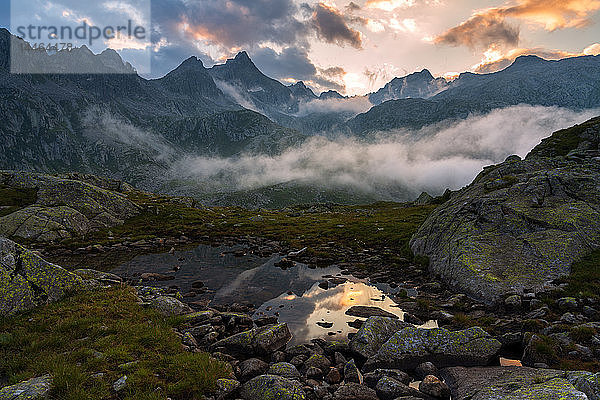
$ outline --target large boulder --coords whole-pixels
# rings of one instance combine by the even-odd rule
[[[460,331],[449,331],[443,328],[427,329],[408,327],[397,332],[385,343],[381,347],[376,354],[368,359],[362,370],[370,371],[380,368],[390,368],[404,370],[413,370],[424,361],[429,361],[439,367],[454,366],[477,366],[490,364],[497,356],[501,343],[492,337],[480,327],[475,327]]]
[[[452,400],[520,400],[553,399],[591,400],[598,399],[598,392],[594,393],[593,382],[593,374],[585,372],[566,372],[555,370],[548,370],[523,367],[497,367],[475,368],[454,367],[444,369],[442,373],[452,391]],[[595,390],[599,389],[596,383]],[[589,385],[584,385],[584,381]]]
[[[19,189],[32,189],[37,193],[33,201],[23,205],[7,215],[0,217],[0,235],[8,237],[18,237],[43,241],[57,240],[87,233],[91,231],[123,224],[125,220],[141,212],[139,206],[126,198],[125,193],[131,190],[129,186],[116,181],[78,174],[55,176],[24,172],[0,171],[0,187]],[[0,206],[4,206],[0,200]]]
[[[30,251],[8,239],[0,237],[0,316],[4,316],[27,310],[43,304],[61,299],[67,292],[86,287],[86,283],[81,277],[47,261]]]
[[[266,356],[282,348],[291,340],[292,336],[286,323],[271,325],[256,328],[233,335],[217,342],[212,346],[213,350],[229,354],[249,357],[256,356]]]
[[[30,379],[30,380],[19,383],[15,385],[0,388],[0,400],[37,400],[48,399],[52,386],[53,378],[49,375],[39,377]]]
[[[249,381],[241,387],[241,398],[245,400],[304,400],[306,396],[302,385],[297,381],[287,379],[280,376],[272,375],[261,375]]]
[[[503,163],[485,168],[469,186],[453,194],[450,199],[431,214],[413,237],[410,244],[415,254],[429,256],[431,269],[449,284],[474,297],[489,303],[497,303],[509,294],[547,290],[554,279],[569,275],[571,264],[600,245],[600,141],[600,117],[570,129],[557,132],[539,145],[523,160],[516,156],[510,157]]]
[[[350,342],[350,347],[352,351],[364,358],[370,357],[376,354],[380,347],[386,342],[398,331],[411,325],[400,320],[387,317],[375,316],[367,319],[367,320],[353,337]]]

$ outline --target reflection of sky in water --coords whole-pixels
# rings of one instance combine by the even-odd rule
[[[234,256],[232,252],[242,247],[213,247],[202,245],[191,251],[178,251],[173,254],[142,254],[112,271],[127,278],[137,278],[143,273],[157,273],[173,276],[173,280],[158,282],[144,282],[144,284],[161,287],[177,286],[184,296],[193,292],[192,283],[201,280],[207,289],[206,293],[186,297],[186,301],[210,300],[212,304],[227,304],[242,302],[261,305],[254,316],[277,315],[281,322],[287,322],[294,335],[294,343],[300,343],[318,337],[337,339],[345,339],[348,333],[356,332],[346,323],[360,318],[344,315],[351,306],[360,305],[379,307],[402,318],[404,314],[389,296],[398,292],[384,284],[370,285],[365,281],[355,279],[325,290],[317,285],[327,276],[340,276],[340,269],[336,267],[312,269],[303,264],[284,270],[274,265],[281,257],[262,258],[252,255]],[[329,328],[320,327],[317,322],[334,324]],[[328,332],[336,332],[332,337]]]
[[[264,304],[257,310],[256,315],[273,315],[277,311],[281,322],[287,322],[294,335],[294,342],[301,343],[317,337],[330,337],[329,332],[336,332],[332,339],[345,339],[350,332],[356,332],[346,323],[359,318],[346,315],[345,312],[354,305],[362,305],[379,307],[402,318],[404,314],[388,296],[375,287],[361,282],[348,282],[327,290],[320,288],[316,282],[307,292],[300,296],[284,294]],[[325,328],[316,324],[320,322],[333,323],[332,328]]]

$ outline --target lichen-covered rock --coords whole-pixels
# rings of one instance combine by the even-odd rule
[[[271,365],[268,371],[268,375],[276,375],[284,377],[290,379],[296,379],[300,378],[300,374],[296,367],[290,363],[284,362],[279,362]]]
[[[368,319],[350,341],[350,347],[352,351],[365,358],[375,355],[381,346],[396,332],[411,325],[400,320],[385,317],[375,316]]]
[[[410,387],[401,382],[385,376],[379,380],[375,387],[376,392],[378,397],[382,400],[393,400],[403,396],[410,396],[421,397],[416,389]]]
[[[551,281],[569,274],[571,264],[600,245],[600,165],[598,161],[600,137],[600,118],[583,125],[555,133],[551,138],[537,147],[523,160],[512,157],[498,165],[485,168],[468,187],[454,193],[450,199],[432,213],[411,240],[411,247],[415,254],[429,256],[430,268],[450,285],[471,296],[490,303],[500,302],[509,293],[523,294],[527,290],[539,292],[551,287]]]
[[[51,390],[53,379],[49,374],[22,382],[15,385],[0,388],[0,400],[38,400],[47,399]]]
[[[376,391],[366,386],[355,383],[349,383],[340,386],[334,393],[334,400],[379,400]]]
[[[386,377],[399,381],[407,386],[413,379],[405,372],[399,370],[393,369],[377,369],[364,375],[364,379],[367,386],[374,388],[381,378]]]
[[[292,335],[286,323],[280,323],[282,324],[269,325],[256,330],[256,333],[254,341],[255,347],[259,354],[269,354],[281,349],[292,339]]]
[[[4,316],[27,310],[47,302],[56,301],[62,298],[66,292],[85,287],[85,281],[77,275],[69,272],[61,267],[48,262],[32,252],[8,239],[0,237],[0,316]]]
[[[238,381],[231,379],[227,379],[223,378],[217,380],[217,387],[216,396],[218,400],[223,400],[227,399],[234,398],[237,392],[241,385]]]
[[[600,373],[592,373],[585,371],[571,371],[566,373],[567,378],[579,391],[583,392],[588,396],[589,400],[600,400]]]
[[[310,368],[313,367],[318,369],[322,371],[323,372],[328,372],[330,365],[331,367],[331,363],[329,359],[323,355],[319,354],[313,354],[304,363],[306,368]]]
[[[249,357],[256,356],[263,356],[268,355],[282,348],[291,340],[292,336],[286,323],[280,323],[282,324],[270,325],[256,328],[236,334],[227,338],[221,340],[213,344],[212,349],[218,351],[229,354]]]
[[[427,329],[422,329],[414,327],[407,327],[394,334],[379,350],[376,354],[368,359],[363,368],[364,371],[371,371],[378,368],[391,368],[403,370],[412,370],[425,361],[429,361],[440,367],[453,366],[470,366],[487,365],[495,359],[502,344],[480,328],[475,327],[460,331],[449,331],[443,328]]]
[[[91,269],[77,269],[72,272],[87,281],[94,281],[100,284],[105,285],[117,285],[122,283],[122,278],[117,275],[111,273],[93,270]]]
[[[451,390],[453,400],[551,400],[558,399],[581,400],[593,399],[577,388],[569,379],[569,374],[562,371],[537,369],[525,367],[497,367],[475,368],[454,367],[444,369],[442,373]]]
[[[265,362],[259,359],[255,358],[251,358],[242,362],[238,366],[238,371],[236,374],[240,381],[245,382],[253,378],[266,373],[270,366]]]
[[[174,316],[187,314],[193,311],[190,307],[179,300],[175,298],[168,296],[158,296],[151,300],[151,306],[158,311],[164,315],[169,316]]]
[[[43,241],[49,241],[67,238],[99,229],[120,225],[128,218],[140,213],[140,207],[127,199],[123,193],[130,190],[130,186],[118,182],[95,177],[74,174],[59,176],[53,176],[35,173],[8,171],[0,171],[0,184],[10,188],[37,190],[37,197],[33,203],[0,218],[0,235],[8,237],[18,237]]]
[[[261,375],[251,380],[242,386],[241,393],[242,399],[247,400],[304,400],[306,396],[302,384],[296,381],[287,379],[280,376],[272,375]]]

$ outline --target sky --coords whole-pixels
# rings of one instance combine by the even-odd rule
[[[191,56],[197,56],[208,67],[232,57],[241,50],[247,51],[254,62],[264,73],[287,84],[303,81],[317,92],[333,89],[348,95],[360,95],[377,90],[394,77],[404,75],[427,68],[436,76],[453,77],[464,71],[493,72],[508,66],[518,55],[535,54],[548,59],[600,54],[600,0],[279,0],[152,0],[151,5],[152,19],[150,51],[152,55],[151,69],[145,73],[146,77],[161,77]],[[81,15],[86,13],[86,4],[94,4],[88,11],[97,17],[102,9],[113,9],[118,0],[100,0],[92,3],[78,1]],[[0,0],[0,26],[10,28],[10,5],[8,0]],[[70,0],[44,0],[44,7],[59,10]],[[14,0],[18,3],[42,0]],[[126,46],[119,51],[127,55]]]

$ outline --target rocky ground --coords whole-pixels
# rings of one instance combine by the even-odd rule
[[[407,313],[403,322],[375,310],[360,310],[367,321],[357,321],[357,332],[343,341],[329,342],[318,340],[291,347],[289,327],[272,317],[252,320],[255,305],[239,304],[216,308],[204,303],[184,304],[187,293],[153,288],[151,281],[170,278],[149,274],[133,282],[139,308],[157,310],[167,319],[178,318],[174,333],[188,354],[209,354],[230,370],[204,393],[213,399],[446,399],[532,399],[543,398],[600,399],[600,311],[600,253],[598,239],[600,124],[599,119],[554,134],[523,160],[511,157],[505,163],[486,169],[468,188],[433,199],[424,195],[414,204],[383,203],[358,207],[327,205],[302,206],[276,211],[200,207],[192,199],[167,197],[143,193],[111,181],[85,176],[48,176],[2,172],[0,215],[6,234],[17,242],[0,238],[0,310],[5,317],[32,310],[81,290],[100,290],[122,284],[121,278],[104,272],[139,254],[194,248],[197,244],[238,245],[240,255],[288,254],[278,265],[285,269],[300,261],[314,267],[339,265],[346,274],[416,290],[416,297],[401,290],[394,300]],[[53,371],[46,371],[31,382],[0,388],[0,398],[18,398],[15,392],[41,398],[57,387]],[[112,381],[111,397],[129,398],[128,374]],[[429,330],[415,327],[433,318],[441,327]],[[500,357],[521,362],[525,366],[500,366]],[[22,376],[0,369],[0,383],[8,376]],[[173,398],[194,398],[179,394]]]

